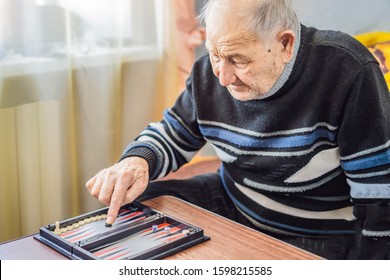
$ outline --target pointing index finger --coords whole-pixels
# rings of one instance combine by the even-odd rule
[[[125,196],[128,186],[124,186],[121,182],[121,180],[120,180],[116,182],[113,193],[111,199],[107,215],[106,226],[109,227],[115,222],[116,218],[118,215],[119,210],[122,205],[122,203],[124,200]]]

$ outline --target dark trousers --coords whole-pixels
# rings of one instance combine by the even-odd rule
[[[313,253],[327,259],[352,259],[356,256],[353,236],[335,236],[323,238],[324,237],[301,237],[289,236],[267,232],[256,227],[239,212],[229,197],[222,185],[219,175],[214,173],[210,173],[183,180],[172,180],[151,182],[146,191],[136,200],[141,202],[150,199],[164,195],[170,195],[184,200],[247,226],[263,232],[285,242]]]

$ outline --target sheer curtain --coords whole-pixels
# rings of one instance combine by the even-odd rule
[[[175,52],[171,1],[146,0],[0,0],[0,136],[0,241],[36,232],[41,226],[74,216],[103,206],[88,194],[84,186],[86,181],[101,169],[116,162],[123,149],[149,122],[160,118],[162,110],[170,105],[178,93],[177,62]]]

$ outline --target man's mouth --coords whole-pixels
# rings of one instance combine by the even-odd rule
[[[247,88],[246,84],[245,84],[241,82],[237,83],[234,83],[228,86],[228,90],[229,89],[236,91],[240,91],[247,90]]]

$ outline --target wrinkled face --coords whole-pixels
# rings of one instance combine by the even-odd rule
[[[215,76],[217,76],[221,85],[227,88],[230,93],[235,99],[243,101],[258,99],[270,90],[282,72],[286,63],[292,58],[286,55],[286,47],[281,41],[280,34],[276,35],[266,45],[262,43],[256,35],[245,29],[245,25],[237,21],[222,22],[222,18],[235,19],[233,17],[217,15],[212,11],[207,23],[206,32],[207,36],[206,45],[210,55],[210,59]]]

